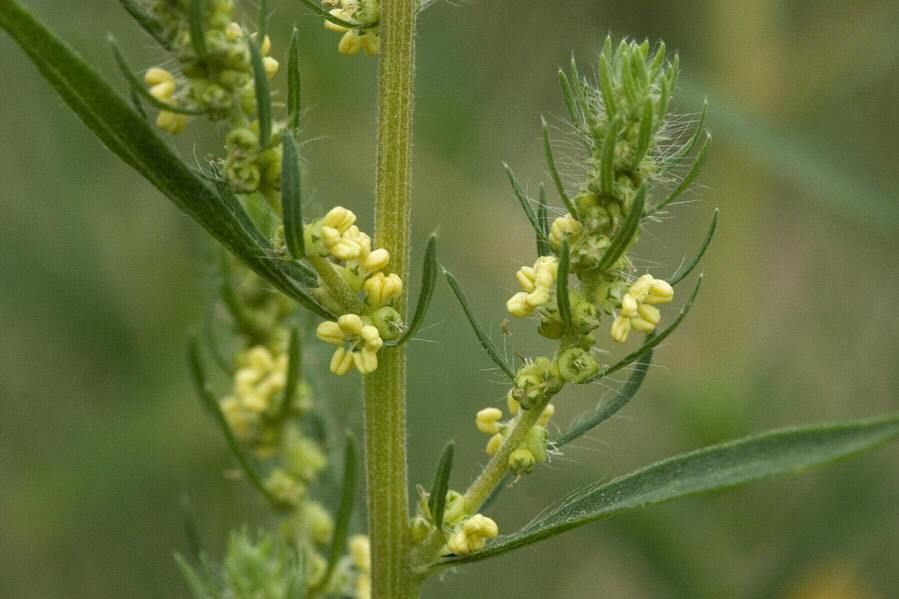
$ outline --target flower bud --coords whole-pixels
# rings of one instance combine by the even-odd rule
[[[499,432],[499,422],[503,416],[502,411],[496,408],[489,407],[481,410],[477,413],[476,420],[476,426],[480,432],[493,435]]]
[[[371,252],[365,260],[363,266],[370,272],[380,271],[388,265],[390,258],[389,252],[385,249],[381,248]]]
[[[596,329],[600,323],[600,316],[595,306],[591,302],[582,301],[575,306],[572,312],[572,324],[580,331],[586,333]]]
[[[498,433],[490,438],[485,447],[485,452],[489,455],[493,455],[497,453],[503,442],[503,438],[502,434]]]
[[[349,31],[345,32],[338,45],[338,52],[344,55],[351,56],[357,54],[362,47],[362,41],[359,35],[355,31],[351,30]]]
[[[268,79],[273,79],[276,75],[279,69],[279,62],[275,59],[268,56],[262,57],[263,69]]]
[[[337,324],[341,330],[348,335],[357,336],[361,334],[363,327],[363,322],[360,316],[353,314],[344,314],[338,318]]]
[[[528,473],[532,471],[536,462],[534,455],[529,449],[523,448],[518,448],[509,455],[508,466],[512,473],[518,475]]]
[[[618,343],[623,343],[627,340],[631,327],[631,319],[621,315],[616,318],[613,323],[610,332],[612,339]]]
[[[375,33],[367,33],[361,36],[362,49],[367,55],[372,56],[378,54],[380,49],[380,36]]]
[[[536,463],[544,464],[547,460],[547,453],[546,449],[547,441],[547,432],[543,425],[536,425],[529,431],[524,444],[534,457]]]
[[[334,228],[341,233],[345,232],[356,222],[356,215],[351,211],[342,207],[338,206],[333,208],[321,219],[321,223],[326,226]]]
[[[538,333],[542,336],[549,339],[560,339],[563,332],[563,326],[561,321],[555,318],[548,318],[544,317],[540,322],[538,326]]]
[[[644,301],[649,304],[662,304],[671,302],[673,300],[674,290],[672,286],[664,280],[654,279],[651,284],[648,294]]]
[[[533,308],[530,307],[527,302],[528,296],[528,292],[517,292],[506,302],[507,311],[514,316],[521,318],[527,317],[533,312]]]
[[[378,366],[378,360],[376,352],[364,347],[361,351],[352,353],[353,362],[361,374],[365,375],[375,371]]]
[[[340,376],[344,375],[351,370],[354,361],[352,352],[348,352],[344,347],[338,347],[335,351],[330,362],[329,368],[331,373]]]
[[[586,351],[580,348],[570,348],[562,353],[558,360],[560,375],[566,381],[578,384],[586,381],[599,372],[599,365],[595,358]]]
[[[385,306],[372,313],[371,318],[374,325],[377,329],[382,339],[389,340],[397,339],[401,335],[403,324],[399,314],[393,307]]]

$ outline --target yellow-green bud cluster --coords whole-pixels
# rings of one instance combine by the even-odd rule
[[[384,344],[377,327],[370,323],[370,317],[365,320],[357,314],[346,314],[339,317],[337,321],[324,321],[318,327],[316,333],[318,338],[327,343],[338,346],[334,353],[330,362],[330,371],[339,376],[346,374],[354,367],[362,374],[368,374],[377,369],[378,363],[377,353]]]
[[[558,364],[545,357],[539,357],[521,367],[517,372],[513,382],[513,386],[508,395],[517,402],[526,410],[543,402],[560,391],[564,383]]]
[[[271,428],[266,426],[268,420],[274,418],[282,408],[287,375],[288,356],[284,353],[275,355],[265,346],[256,346],[237,354],[237,368],[233,376],[232,393],[220,401],[221,409],[231,429],[239,440],[259,451],[268,452],[277,441]]]
[[[646,333],[654,331],[661,318],[661,314],[656,305],[668,303],[672,301],[674,293],[672,286],[664,280],[656,279],[646,273],[636,281],[621,298],[620,311],[613,323],[611,329],[611,336],[617,343],[625,343],[631,329]]]
[[[555,412],[554,404],[546,404],[536,424],[528,432],[524,440],[509,454],[508,465],[510,471],[517,475],[531,472],[536,464],[541,464],[547,462],[547,432],[546,427]],[[511,416],[509,420],[503,420],[505,414],[498,408],[486,408],[479,411],[476,417],[476,426],[480,432],[491,435],[486,445],[485,450],[488,455],[495,455],[503,444],[519,418],[521,413],[521,407],[519,403],[510,392],[507,396],[507,408]]]
[[[524,266],[517,272],[516,277],[523,291],[515,293],[507,302],[507,310],[514,316],[521,318],[531,315],[534,311],[548,304],[554,300],[556,279],[558,268],[558,259],[554,256],[541,256],[536,261],[533,267]]]
[[[355,599],[371,599],[371,558],[370,543],[368,537],[364,535],[354,535],[348,540],[350,560],[355,574],[355,581],[353,587],[355,594]]]
[[[357,24],[361,27],[351,28],[326,20],[324,22],[325,29],[343,34],[338,44],[338,50],[341,54],[349,56],[355,55],[362,51],[368,55],[374,55],[378,53],[380,48],[380,36],[377,27],[363,27],[377,22],[380,18],[380,0],[323,0],[323,4],[333,16],[346,22]]]
[[[475,514],[465,520],[450,537],[446,545],[448,552],[457,555],[466,555],[474,552],[484,547],[487,541],[496,537],[499,532],[498,526],[494,520],[481,514]]]

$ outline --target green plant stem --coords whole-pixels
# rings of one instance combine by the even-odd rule
[[[475,513],[487,499],[493,491],[503,480],[508,472],[508,466],[509,456],[524,440],[528,433],[538,421],[551,397],[547,396],[544,400],[537,404],[527,411],[522,411],[513,428],[500,447],[473,483],[469,487],[464,496],[466,510],[470,513]]]
[[[376,599],[412,599],[419,596],[420,578],[412,573],[409,561],[411,542],[410,538],[405,426],[406,374],[405,346],[383,349],[378,369],[365,377],[365,436],[368,516],[372,558],[372,596]],[[411,156],[415,43],[415,20],[419,0],[387,0],[381,3],[381,57],[379,63],[377,173],[375,212],[375,240],[377,246],[387,249],[391,256],[391,269],[407,283],[409,275],[411,196]],[[405,314],[406,297],[405,290],[397,306],[401,314]]]
[[[336,317],[347,313],[362,314],[363,310],[363,306],[356,295],[342,278],[328,259],[318,256],[310,255],[305,258],[318,275],[324,285],[334,300],[341,306],[344,311]]]

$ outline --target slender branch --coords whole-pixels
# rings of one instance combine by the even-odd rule
[[[420,579],[412,573],[409,563],[411,542],[408,525],[409,515],[405,428],[406,374],[405,346],[383,349],[378,369],[365,377],[365,428],[367,495],[372,558],[372,596],[376,599],[413,599],[419,596]],[[411,195],[411,157],[415,39],[415,18],[419,0],[385,0],[381,5],[382,52],[379,64],[378,142],[375,229],[376,244],[390,251],[392,269],[406,282],[409,277]],[[405,314],[406,300],[405,292],[398,305],[401,314]]]

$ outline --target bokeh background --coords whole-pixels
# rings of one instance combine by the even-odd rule
[[[539,116],[546,113],[565,137],[555,71],[573,53],[589,72],[605,33],[661,40],[680,53],[683,75],[676,108],[695,115],[708,94],[715,142],[703,176],[673,220],[651,228],[639,256],[666,274],[699,244],[714,207],[722,209],[719,233],[704,264],[707,282],[688,322],[663,346],[642,394],[618,417],[506,494],[493,512],[508,531],[574,486],[613,476],[677,452],[771,427],[877,414],[899,407],[899,174],[899,42],[899,8],[893,0],[705,0],[700,2],[484,0],[432,6],[420,19],[414,235],[420,248],[427,233],[439,227],[441,260],[463,281],[478,313],[497,333],[516,267],[533,259],[533,238],[508,188],[499,161],[509,161],[532,191],[547,178],[542,163]],[[208,242],[201,230],[97,142],[69,112],[7,37],[0,35],[0,498],[0,597],[185,597],[171,551],[185,548],[178,498],[190,494],[209,551],[220,555],[230,527],[265,525],[263,507],[249,489],[221,475],[231,464],[224,443],[193,397],[185,367],[184,342],[202,320],[209,295]],[[540,545],[465,569],[427,584],[427,597],[894,598],[899,588],[899,454],[890,446],[848,463],[727,493],[682,501],[570,532]],[[375,113],[375,60],[338,56],[335,37],[293,0],[277,0],[271,27],[277,53],[283,53],[292,23],[301,27],[310,185],[317,208],[342,202],[371,224]],[[456,488],[475,474],[484,439],[473,427],[473,411],[498,401],[504,391],[445,286],[440,288],[422,341],[411,346],[410,442],[412,481],[428,481],[443,442],[457,440]],[[113,1],[28,0],[28,4],[102,71],[120,83],[103,39],[114,31],[135,64],[152,65],[163,58]],[[360,427],[359,381],[335,383],[319,376],[318,395],[340,426]],[[592,385],[557,401],[561,425],[593,406],[606,389]],[[178,144],[186,160],[216,146],[215,130],[195,122]],[[534,355],[545,346],[518,323],[507,348]]]

